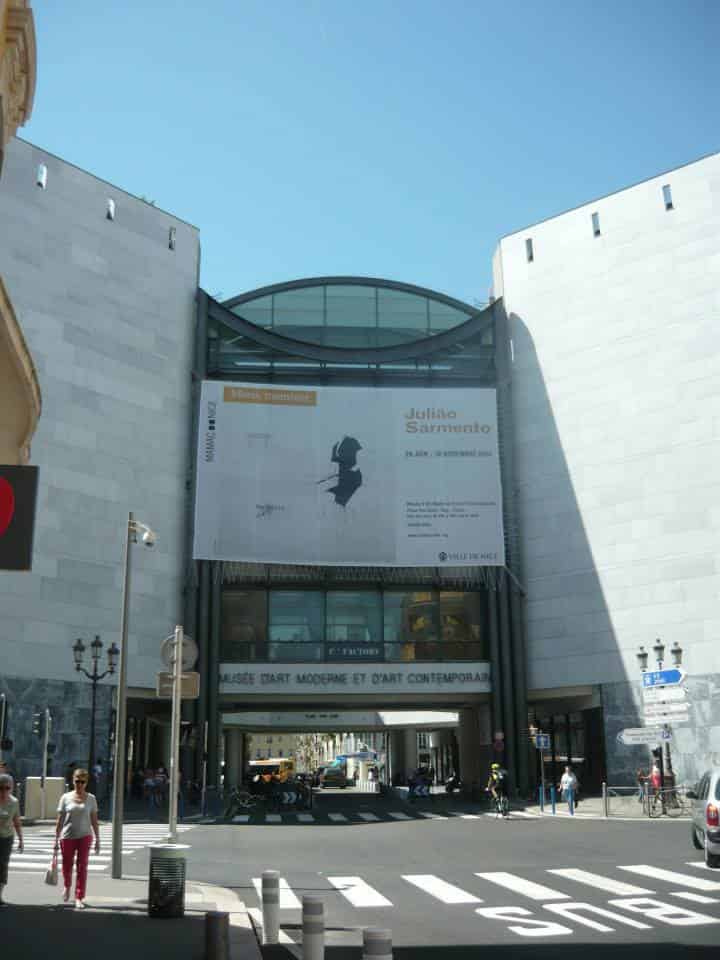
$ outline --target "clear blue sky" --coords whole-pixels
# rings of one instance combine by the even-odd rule
[[[344,0],[215,0],[184,4],[167,0],[33,0],[38,41],[38,83],[33,117],[21,136],[201,227],[202,285],[223,298],[267,283],[320,274],[374,275],[422,284],[470,301],[488,297],[492,253],[500,235],[719,149],[718,135],[720,8],[719,0],[505,0],[389,0],[359,4]]]

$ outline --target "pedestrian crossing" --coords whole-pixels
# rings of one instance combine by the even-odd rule
[[[270,824],[332,824],[406,822],[424,820],[443,821],[458,820],[477,820],[487,817],[496,818],[495,812],[483,812],[473,813],[449,810],[424,810],[418,809],[410,811],[359,811],[351,813],[317,811],[311,812],[293,812],[270,813],[260,809],[233,816],[230,821],[235,824],[251,824],[255,825]],[[538,819],[538,815],[522,810],[511,812],[511,818],[530,819]]]
[[[55,828],[26,828],[24,832],[24,853],[19,853],[15,847],[10,862],[10,870],[44,872],[48,867],[52,858],[55,842]],[[165,842],[167,838],[167,826],[160,824],[127,824],[123,826],[122,851],[123,855],[130,856],[151,845]],[[88,867],[89,872],[101,873],[107,870],[111,867],[112,831],[112,824],[100,824],[100,854],[91,851]],[[193,829],[192,825],[178,825],[178,834]]]
[[[358,911],[379,910],[386,914],[393,909],[427,910],[433,902],[449,908],[472,907],[481,919],[510,920],[510,913],[529,916],[528,905],[538,911],[547,910],[556,915],[554,922],[544,921],[548,930],[556,928],[558,917],[563,924],[576,922],[583,928],[610,930],[617,924],[645,929],[664,924],[686,926],[720,923],[720,871],[703,878],[685,868],[705,867],[701,862],[687,862],[678,871],[646,864],[603,865],[602,871],[563,867],[534,870],[532,879],[518,872],[485,871],[449,878],[434,874],[382,874],[380,881],[360,876],[319,876],[294,886],[287,877],[280,877],[280,911],[300,911],[303,893],[325,896],[327,921],[332,924],[333,911],[349,907]],[[251,881],[257,897],[257,906],[251,904],[250,913],[257,918],[261,913],[261,878],[255,876]],[[629,882],[627,874],[643,877],[643,885]],[[422,902],[409,904],[408,891],[420,897]],[[705,912],[699,913],[689,905],[701,906]],[[635,914],[634,921],[622,911]],[[588,919],[587,913],[603,919]]]

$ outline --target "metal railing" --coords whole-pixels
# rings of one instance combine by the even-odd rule
[[[613,786],[603,783],[602,787],[603,815],[608,818],[616,817],[641,819],[647,817],[653,818],[663,816],[676,817],[691,816],[691,803],[686,797],[687,788],[684,784],[660,790],[654,790],[647,782],[633,787]]]

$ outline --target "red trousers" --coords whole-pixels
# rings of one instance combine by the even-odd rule
[[[77,853],[76,880],[76,899],[84,900],[87,882],[88,862],[93,839],[92,834],[78,839],[64,839],[60,841],[62,856],[62,868],[65,889],[71,888],[73,865]]]

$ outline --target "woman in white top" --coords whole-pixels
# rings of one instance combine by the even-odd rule
[[[99,826],[97,812],[97,804],[95,796],[87,792],[88,774],[87,770],[80,768],[74,771],[73,778],[74,790],[62,795],[57,808],[58,815],[56,827],[56,851],[59,843],[62,853],[62,866],[64,885],[64,902],[69,901],[72,878],[73,863],[77,854],[76,879],[76,909],[84,909],[88,862],[93,834],[95,838],[95,854],[100,852]]]
[[[23,839],[18,800],[11,794],[14,785],[13,778],[8,774],[2,773],[0,777],[0,906],[5,905],[2,896],[8,880],[8,865],[13,845],[14,833],[18,834],[18,852],[23,852]]]

